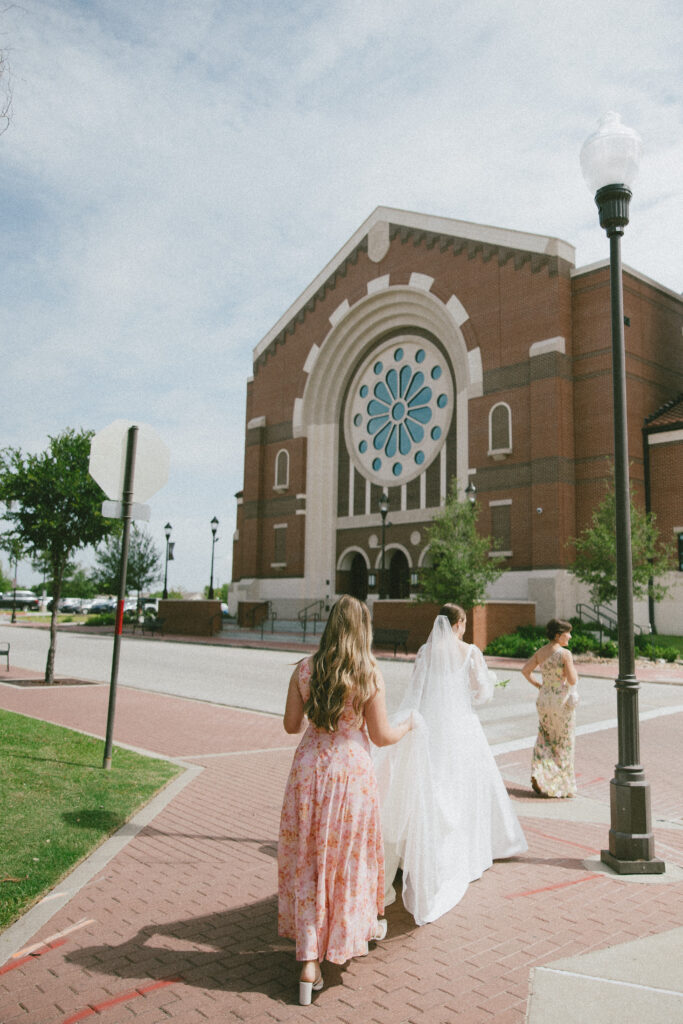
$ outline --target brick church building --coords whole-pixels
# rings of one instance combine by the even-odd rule
[[[491,587],[490,599],[535,602],[537,620],[570,615],[587,594],[568,571],[574,553],[568,541],[586,527],[612,476],[611,326],[608,261],[576,269],[573,247],[558,239],[379,207],[253,350],[253,377],[248,380],[243,491],[238,494],[230,610],[268,600],[280,618],[291,618],[306,605],[347,592],[372,602],[379,596],[382,549],[381,494],[388,494],[389,508],[385,523],[385,590],[389,598],[404,599],[414,593],[430,556],[426,531],[455,477],[463,493],[468,486],[479,506],[479,529],[492,537],[509,570]],[[676,572],[683,528],[683,304],[681,296],[625,267],[624,276],[630,462],[637,501],[655,511],[661,534],[671,551],[673,595],[656,608],[659,632],[681,632],[682,573]],[[637,604],[636,620],[647,625],[647,603]]]

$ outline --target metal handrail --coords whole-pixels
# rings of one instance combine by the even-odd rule
[[[585,619],[596,623],[600,628],[600,641],[602,644],[602,632],[603,628],[617,630],[618,626],[618,620],[616,614],[610,609],[604,606],[579,603],[575,609],[581,621]],[[639,634],[643,632],[642,627],[638,624],[634,623],[634,632]]]
[[[266,604],[267,608],[265,617],[261,620],[261,639],[264,639],[265,622],[270,621],[271,625],[271,633],[274,633],[274,624],[277,619],[277,612],[272,609],[272,602],[267,600]]]
[[[317,623],[321,620],[325,607],[325,600],[319,599],[299,610],[297,617],[303,629],[303,642],[305,642],[308,624],[309,619],[313,621],[313,634],[316,635],[317,629]],[[316,610],[311,613],[312,608]]]

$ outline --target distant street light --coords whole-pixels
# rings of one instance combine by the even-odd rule
[[[609,850],[601,851],[601,859],[620,874],[663,873],[665,863],[654,856],[654,838],[651,827],[650,789],[639,761],[638,684],[635,673],[633,596],[624,327],[620,239],[629,220],[629,203],[632,195],[631,186],[636,176],[642,147],[640,138],[634,130],[623,125],[618,114],[608,113],[602,120],[597,131],[586,140],[580,154],[582,172],[590,190],[594,193],[600,221],[610,241],[611,328],[614,425],[616,523],[617,616],[619,671],[615,685],[617,693],[618,761],[610,786],[611,826],[609,834]]]
[[[214,563],[215,545],[218,538],[216,535],[219,522],[215,515],[211,521],[212,543],[211,570],[208,596],[210,600],[214,598],[213,578],[214,574]]]
[[[470,503],[474,505],[476,501],[476,487],[473,481],[471,479],[465,489],[465,494]]]
[[[162,596],[164,600],[168,599],[167,577],[168,575],[168,563],[172,556],[170,540],[172,529],[170,522],[167,522],[164,528],[166,540],[165,566],[164,585]]]

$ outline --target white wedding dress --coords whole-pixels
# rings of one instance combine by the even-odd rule
[[[495,859],[507,858],[526,851],[527,844],[480,723],[472,707],[492,699],[494,683],[479,649],[456,638],[446,616],[438,616],[427,643],[418,651],[409,688],[392,720],[398,723],[413,710],[414,729],[398,744],[374,750],[373,759],[379,784],[385,857],[386,903],[396,899],[392,883],[399,866],[403,872],[403,904],[420,926],[436,919],[460,902],[470,882],[480,877]]]

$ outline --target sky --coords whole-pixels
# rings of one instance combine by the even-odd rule
[[[210,583],[213,516],[219,518],[213,586],[230,580],[236,492],[242,488],[246,382],[252,371],[252,350],[378,205],[556,237],[575,245],[578,267],[609,257],[608,243],[579,167],[580,146],[606,111],[615,110],[643,137],[644,151],[622,248],[623,262],[678,293],[683,287],[682,7],[679,0],[480,0],[194,0],[23,0],[0,10],[0,46],[10,67],[0,86],[12,94],[11,118],[0,140],[0,227],[5,255],[0,286],[2,381],[0,445],[37,453],[67,427],[99,431],[118,419],[151,426],[171,452],[168,482],[150,499],[151,521],[145,525],[163,552],[165,523],[170,521],[175,548],[168,587],[198,592]],[[20,564],[19,586],[38,582],[28,563]]]

